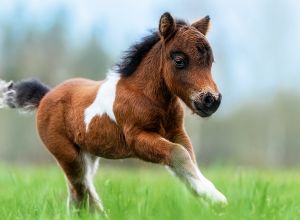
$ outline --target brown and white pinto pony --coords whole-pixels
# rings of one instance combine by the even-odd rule
[[[68,202],[78,207],[87,202],[85,198],[89,199],[90,207],[103,211],[103,207],[93,185],[93,177],[98,166],[98,157],[112,159],[137,158],[149,162],[166,165],[172,173],[182,180],[193,193],[200,198],[206,198],[214,203],[218,202],[227,203],[225,197],[199,171],[192,146],[183,126],[184,111],[180,99],[195,113],[202,117],[208,117],[218,109],[221,101],[221,95],[211,75],[211,69],[213,61],[213,52],[205,36],[208,31],[211,19],[207,16],[190,25],[181,20],[175,20],[168,12],[161,16],[158,30],[135,45],[126,53],[115,72],[110,71],[104,81],[94,81],[86,79],[71,79],[52,89],[44,85],[35,79],[23,80],[17,83],[0,81],[0,90],[2,107],[16,108],[22,111],[30,111],[37,108],[37,127],[40,138],[62,168],[65,174],[69,191]]]

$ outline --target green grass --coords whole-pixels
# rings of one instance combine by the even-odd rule
[[[105,168],[101,169],[101,165],[94,182],[97,190],[102,198],[109,219],[139,219],[143,220],[148,219],[181,219],[231,219],[287,219],[291,220],[300,218],[300,170],[279,170],[275,171],[246,169],[227,167],[215,167],[202,170],[203,174],[227,197],[229,205],[223,209],[213,208],[206,208],[200,203],[184,188],[182,184],[160,167],[149,170],[137,170]],[[92,215],[85,211],[80,214],[67,215],[66,207],[67,193],[66,184],[62,171],[57,166],[33,168],[28,167],[22,168],[0,166],[0,219],[18,219],[22,220],[31,219],[103,219],[102,215]]]

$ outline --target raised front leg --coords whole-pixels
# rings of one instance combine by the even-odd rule
[[[176,132],[173,138],[174,142],[181,145],[188,153],[190,157],[186,156],[183,160],[185,160],[185,163],[194,163],[189,165],[191,167],[183,171],[182,166],[180,163],[172,166],[171,169],[181,180],[187,184],[190,189],[196,193],[196,195],[205,195],[213,201],[211,202],[217,202],[221,201],[222,202],[227,203],[225,196],[220,193],[211,182],[204,177],[200,171],[197,165],[195,156],[193,148],[188,136],[183,128]],[[184,154],[179,149],[178,154]],[[188,173],[196,173],[196,175],[191,175]]]
[[[190,155],[186,149],[182,145],[181,148],[174,148],[172,155],[172,163],[170,166],[171,171],[184,182],[189,189],[197,195],[201,197],[206,197],[214,203],[218,202],[227,203],[226,197],[216,189],[214,185],[202,175],[196,164],[194,163]]]
[[[196,196],[206,197],[214,203],[216,202],[227,203],[225,196],[220,193],[214,186],[214,185],[203,176],[193,161],[189,152],[181,144],[173,143],[163,138],[159,135],[155,133],[151,133],[144,131],[132,131],[126,134],[126,139],[130,145],[136,157],[146,161],[163,164],[168,166],[172,172],[176,174]]]

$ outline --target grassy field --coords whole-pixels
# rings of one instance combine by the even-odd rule
[[[300,218],[300,170],[283,170],[279,171],[256,170],[228,167],[214,167],[202,170],[203,174],[227,197],[229,205],[224,208],[216,207],[206,208],[200,203],[176,180],[163,169],[159,167],[149,170],[136,170],[104,168],[100,168],[95,179],[95,185],[98,192],[101,196],[109,219],[124,219],[128,220],[135,219],[173,219],[231,219],[276,219],[280,220],[287,219],[291,220]],[[61,170],[57,166],[33,168],[28,167],[23,168],[0,166],[0,220],[19,219],[23,220],[30,219],[104,219],[98,214],[91,215],[85,211],[80,214],[67,215],[66,206],[67,193],[65,180]]]

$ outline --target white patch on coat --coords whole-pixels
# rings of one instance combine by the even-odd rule
[[[117,123],[113,111],[113,106],[115,98],[116,88],[116,86],[120,78],[119,74],[113,73],[109,73],[106,80],[100,87],[97,93],[96,99],[94,101],[85,111],[84,113],[85,117],[86,131],[88,131],[88,126],[91,121],[96,115],[99,116],[104,115],[102,114],[107,114],[110,119]]]

